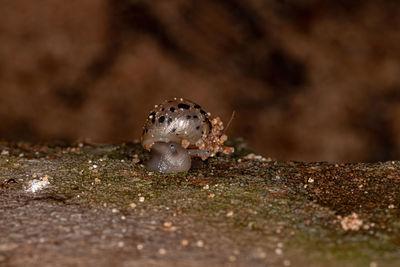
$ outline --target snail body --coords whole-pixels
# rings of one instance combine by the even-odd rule
[[[191,159],[186,149],[180,146],[178,143],[172,142],[164,143],[166,142],[156,142],[153,146],[151,152],[151,156],[150,160],[145,163],[146,166],[149,170],[164,173],[168,173],[185,172],[189,170],[191,166]]]
[[[203,110],[200,105],[188,100],[181,98],[175,98],[172,100],[166,101],[156,106],[150,113],[145,123],[141,139],[142,146],[151,153],[151,159],[145,164],[149,170],[166,173],[171,172],[184,172],[189,170],[190,166],[190,157],[200,157],[204,160],[218,152],[223,152],[228,154],[233,152],[233,148],[222,146],[227,137],[223,132],[223,124],[219,117],[210,120],[211,114]]]

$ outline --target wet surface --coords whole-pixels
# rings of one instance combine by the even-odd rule
[[[210,159],[185,174],[164,175],[148,172],[141,163],[145,155],[138,144],[129,144],[97,146],[86,144],[45,144],[9,143],[0,143],[0,266],[109,266],[114,263],[123,266],[203,266],[207,264],[225,266],[390,266],[400,264],[400,212],[400,161],[369,164],[345,164],[278,162],[248,153],[248,149],[237,142],[236,147],[239,153]]]

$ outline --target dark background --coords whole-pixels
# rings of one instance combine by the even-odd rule
[[[347,0],[327,1],[193,0],[145,1],[123,0],[78,0],[62,1],[2,0],[0,10],[0,139],[37,141],[90,139],[95,142],[118,142],[139,138],[144,121],[152,106],[175,96],[191,99],[226,122],[234,109],[237,115],[227,134],[232,137],[243,137],[257,152],[281,160],[332,161],[370,161],[400,159],[400,1]]]

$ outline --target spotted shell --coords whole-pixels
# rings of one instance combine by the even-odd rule
[[[211,123],[208,117],[208,113],[195,103],[191,101],[180,98],[181,99],[176,98],[173,100],[166,101],[156,106],[150,113],[144,126],[142,137],[142,146],[149,150],[155,142],[174,142],[181,143],[182,139],[188,141],[190,145],[195,145],[198,140],[200,140],[208,134],[211,128]]]
[[[225,152],[223,144],[227,137],[223,133],[223,126],[222,122],[218,117],[210,120],[211,114],[201,108],[201,106],[189,100],[181,98],[175,98],[172,100],[166,101],[156,106],[149,114],[144,126],[141,141],[143,147],[150,151],[152,146],[156,142],[175,142],[182,145],[185,148],[196,148],[210,150],[209,156],[213,156],[218,152]]]

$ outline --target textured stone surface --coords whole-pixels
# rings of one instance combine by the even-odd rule
[[[95,146],[82,144],[76,146],[2,143],[0,161],[0,266],[202,266],[207,265],[234,266],[396,266],[400,264],[399,248],[400,162],[390,162],[371,164],[343,164],[279,162],[250,154],[246,156],[242,145],[237,143],[237,154],[212,158],[187,173],[171,175],[162,175],[146,171],[140,162],[147,157],[138,144],[131,144]],[[32,193],[32,185],[36,185],[36,191]]]

